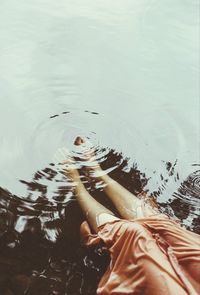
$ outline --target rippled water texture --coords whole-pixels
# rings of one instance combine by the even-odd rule
[[[77,135],[85,136],[92,144],[86,147],[92,150],[103,169],[135,194],[144,190],[159,203],[161,210],[178,220],[189,229],[200,234],[200,203],[199,106],[199,80],[198,57],[200,49],[198,37],[199,17],[199,0],[172,0],[125,0],[121,1],[101,0],[71,1],[35,0],[25,1],[8,0],[0,2],[0,267],[0,295],[94,294],[99,280],[109,260],[107,253],[103,251],[101,247],[90,250],[81,247],[79,239],[79,226],[83,218],[72,191],[72,182],[64,177],[59,163],[58,150],[69,152],[77,159],[77,169],[82,167],[81,151],[72,143]],[[90,192],[99,200],[112,209],[104,195],[101,184],[82,174],[82,179]]]

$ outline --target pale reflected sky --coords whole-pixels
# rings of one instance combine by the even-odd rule
[[[117,149],[138,163],[141,170],[152,176],[153,171],[162,172],[162,161],[174,161],[178,159],[178,169],[183,178],[187,175],[193,163],[199,163],[199,71],[198,67],[199,55],[199,1],[173,0],[162,1],[158,0],[110,0],[42,1],[36,0],[24,1],[9,0],[0,2],[0,150],[1,182],[3,187],[18,191],[15,179],[30,177],[32,173],[50,161],[55,149],[64,143],[65,136],[68,141],[79,132],[96,132],[96,141],[100,144]],[[76,113],[66,122],[59,118],[52,123],[48,117],[66,110]],[[99,112],[99,117],[85,116],[84,109]]]

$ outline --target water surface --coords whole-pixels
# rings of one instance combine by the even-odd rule
[[[28,289],[26,294],[93,294],[98,281],[108,258],[105,254],[88,254],[79,246],[78,235],[78,226],[82,219],[81,213],[75,203],[69,188],[54,164],[54,154],[58,148],[65,147],[72,151],[74,138],[78,135],[85,135],[93,142],[97,156],[107,171],[112,171],[112,175],[135,193],[143,189],[156,198],[165,212],[176,217],[189,229],[199,232],[200,205],[199,200],[200,187],[199,122],[199,71],[198,66],[200,45],[198,37],[199,19],[199,1],[160,0],[131,0],[115,1],[107,0],[63,1],[43,0],[25,1],[7,0],[0,3],[0,145],[0,182],[1,243],[3,255],[0,259],[0,285],[5,295],[9,286],[17,294],[22,294],[22,290]],[[88,187],[98,198],[103,199],[100,190],[90,183]]]

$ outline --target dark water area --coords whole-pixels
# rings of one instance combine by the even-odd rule
[[[0,190],[1,200],[0,251],[0,294],[94,294],[101,277],[109,263],[109,255],[101,244],[88,250],[82,245],[79,234],[79,227],[84,218],[75,198],[66,184],[66,179],[63,174],[59,182],[56,178],[57,174],[55,164],[51,163],[48,167],[36,172],[32,181],[20,180],[27,188],[27,195],[22,199],[3,189]],[[178,220],[188,229],[200,234],[200,215],[198,215],[200,195],[200,170],[196,170],[185,179],[167,202],[158,202],[160,211]],[[129,159],[113,150],[109,150],[106,158],[101,161],[102,168],[106,170],[117,165],[110,175],[130,191],[136,195],[144,191],[148,193],[148,180],[145,174],[138,170],[136,163],[132,167],[128,166]],[[161,176],[160,185],[156,191],[152,192],[149,196],[156,201],[170,178],[178,179],[178,174],[175,170],[176,163],[165,162],[166,176]],[[114,208],[96,182],[86,180],[85,184],[90,192],[96,199],[116,213]],[[49,181],[57,181],[58,186],[53,203],[48,200],[47,188]],[[31,197],[36,191],[39,196],[35,202]],[[46,181],[46,185],[40,183],[41,180]],[[66,202],[62,202],[69,196]]]
[[[92,144],[97,160],[105,171],[136,195],[144,191],[159,204],[160,211],[175,219],[188,229],[200,234],[200,148],[199,97],[200,93],[199,80],[199,0],[194,1],[126,0],[121,1],[97,0],[73,1],[35,0],[26,1],[9,0],[0,2],[0,295],[62,295],[95,294],[96,287],[109,262],[109,255],[101,245],[92,249],[87,249],[80,243],[79,228],[84,217],[74,197],[70,180],[65,178],[56,158],[57,149],[69,150],[75,158],[79,155],[73,143],[77,135],[86,136]],[[104,195],[101,184],[84,175],[81,161],[77,161],[77,167],[88,190],[95,198],[111,209],[115,210]]]

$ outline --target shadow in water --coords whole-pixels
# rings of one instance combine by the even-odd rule
[[[79,230],[80,224],[84,220],[80,209],[72,193],[71,187],[62,174],[57,172],[53,163],[46,168],[37,172],[31,181],[20,180],[27,188],[27,196],[20,198],[10,193],[4,189],[0,188],[0,295],[16,295],[20,294],[35,295],[95,294],[97,285],[109,262],[109,255],[100,244],[94,248],[87,249],[80,243]],[[170,215],[177,217],[185,226],[200,234],[199,200],[200,196],[200,170],[189,175],[179,188],[166,202],[159,202],[160,209]],[[139,171],[135,163],[131,168],[128,163],[128,159],[124,159],[121,154],[111,150],[101,165],[103,169],[118,166],[109,174],[116,180],[136,195],[144,191],[148,192],[148,180],[145,174]],[[101,187],[99,188],[94,181],[83,179],[88,189],[94,197],[109,208],[114,210],[111,203],[107,200]],[[178,178],[174,168],[176,164],[166,163],[166,169],[168,179],[161,176],[161,183],[157,190],[151,194],[151,198],[157,199],[168,180],[172,176]],[[48,183],[53,181],[58,184],[50,200],[48,194]]]

